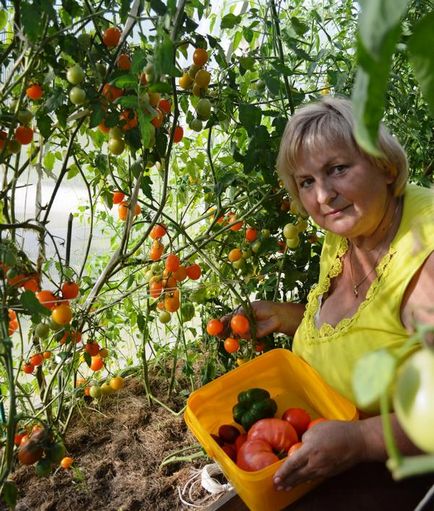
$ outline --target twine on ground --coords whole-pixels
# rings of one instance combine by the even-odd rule
[[[192,475],[185,484],[182,489],[178,487],[178,492],[181,502],[186,506],[198,509],[202,508],[205,503],[216,500],[224,493],[232,490],[233,488],[230,483],[221,484],[214,476],[222,474],[222,470],[217,463],[205,465],[202,469],[192,469]],[[200,499],[196,499],[193,497],[193,493],[199,483],[209,493]]]

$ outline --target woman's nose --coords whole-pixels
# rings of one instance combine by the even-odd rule
[[[318,182],[317,185],[317,199],[318,203],[323,204],[328,204],[337,196],[337,192],[334,189],[329,183],[323,182]]]

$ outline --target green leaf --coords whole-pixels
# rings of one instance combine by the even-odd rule
[[[309,26],[298,18],[296,17],[292,17],[290,21],[291,21],[291,23],[292,27],[298,36],[302,36],[309,30]]]
[[[8,18],[7,11],[3,9],[1,10],[0,11],[0,30],[3,30],[5,27],[7,23]]]
[[[51,314],[50,310],[40,304],[40,303],[36,297],[34,292],[30,291],[24,291],[21,295],[20,299],[21,303],[25,309],[27,311],[31,313],[40,314],[47,316]]]
[[[359,18],[359,32],[361,40],[369,55],[375,60],[380,60],[383,56],[383,51],[390,33],[395,30],[396,26],[400,24],[401,19],[406,12],[410,0],[360,0],[361,8],[361,12]]]
[[[46,152],[44,156],[44,161],[43,159],[44,166],[47,170],[51,172],[53,170],[55,161],[55,156],[53,152]]]
[[[144,147],[148,147],[149,143],[151,139],[151,116],[146,114],[141,110],[139,110],[138,113],[139,124],[141,139],[141,141]]]
[[[147,56],[144,50],[140,49],[137,49],[132,56],[131,73],[133,74],[137,74],[142,72],[147,62]]]
[[[160,0],[151,0],[150,2],[150,6],[152,10],[154,10],[157,14],[162,16],[163,15],[165,14],[167,9],[164,3]]]
[[[154,65],[155,73],[157,77],[163,75],[177,76],[181,76],[183,74],[174,66],[175,58],[175,47],[169,35],[164,34],[163,38],[156,47],[154,51]]]
[[[410,61],[423,94],[430,108],[432,114],[434,117],[434,28],[434,11],[428,14],[415,26],[413,34],[409,40],[408,44],[408,48],[410,56]]]
[[[395,24],[387,22],[381,31],[381,38],[364,25],[376,15],[381,17],[377,11],[378,5],[382,4],[384,13],[393,8],[388,0],[380,0],[376,2],[367,2],[359,19],[359,30],[358,51],[359,64],[353,89],[352,97],[354,109],[355,125],[355,137],[358,143],[365,151],[378,157],[382,155],[377,143],[379,124],[383,116],[386,91],[393,52],[401,32],[400,17],[393,16],[390,18],[395,20]],[[402,0],[396,2],[398,7],[403,4]]]
[[[157,92],[170,94],[174,91],[172,91],[172,86],[167,82],[156,82],[149,86],[148,89],[149,92]]]
[[[8,507],[11,509],[15,509],[17,501],[17,494],[18,496],[17,488],[14,482],[12,481],[5,481],[3,486],[2,495],[3,499]]]
[[[79,169],[77,165],[75,164],[73,164],[68,168],[67,177],[68,180],[73,178],[74,177],[79,173]]]
[[[232,13],[229,13],[222,18],[220,26],[221,29],[231,29],[240,24],[242,17],[239,15],[237,16]]]
[[[238,47],[243,37],[243,33],[241,31],[237,31],[234,36],[233,38],[232,45],[232,50],[235,51]]]
[[[394,378],[396,365],[396,359],[388,351],[384,350],[373,351],[360,358],[356,364],[353,374],[353,388],[357,404],[364,409],[377,402],[382,394],[388,391],[388,389]]]
[[[138,84],[138,80],[136,75],[130,74],[124,74],[114,79],[111,83],[112,84],[119,88],[136,88]]]
[[[146,175],[141,177],[141,189],[145,195],[147,197],[151,200],[153,200],[153,196],[152,183],[150,176]]]
[[[89,123],[89,128],[92,128],[98,126],[103,120],[105,115],[105,111],[103,109],[101,104],[100,103],[96,103],[92,105],[93,109],[90,116]]]
[[[137,110],[139,105],[137,96],[129,95],[127,96],[122,96],[116,100],[116,104],[118,104],[127,108],[131,108]]]
[[[31,5],[27,2],[22,2],[20,7],[21,11],[21,19],[24,33],[31,41],[35,41],[41,33],[42,29],[42,25],[41,23],[43,18],[41,17],[40,8],[38,5]]]
[[[52,122],[51,118],[47,115],[42,115],[37,118],[37,123],[38,129],[40,133],[45,139],[49,138],[52,132]]]
[[[248,131],[252,130],[261,123],[262,113],[261,109],[253,105],[241,103],[239,107],[239,117],[240,121],[247,130]]]

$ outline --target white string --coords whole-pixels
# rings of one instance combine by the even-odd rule
[[[202,469],[192,469],[192,475],[183,486],[183,488],[177,487],[179,497],[181,502],[186,506],[198,509],[203,508],[204,503],[210,500],[215,501],[221,494],[232,490],[232,485],[228,483],[222,484],[212,476],[223,473],[217,463],[205,465]],[[209,493],[202,498],[194,498],[193,493],[199,483]]]

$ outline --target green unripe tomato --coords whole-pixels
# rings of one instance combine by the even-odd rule
[[[108,142],[108,146],[109,152],[115,155],[119,155],[122,154],[125,148],[125,144],[124,140],[114,138],[110,138]]]
[[[159,318],[158,316],[159,321],[163,324],[165,324],[169,322],[171,318],[171,314],[167,311],[164,311],[164,310],[159,313]]]
[[[124,134],[120,127],[119,126],[115,126],[115,127],[110,128],[109,133],[109,137],[110,139],[114,139],[123,140],[124,136]]]
[[[286,238],[286,244],[288,248],[292,250],[297,248],[299,246],[300,242],[300,241],[297,235],[296,237]]]
[[[39,338],[43,339],[47,338],[50,332],[50,328],[48,324],[46,323],[40,323],[36,325],[35,330],[35,335]]]
[[[96,399],[100,398],[102,394],[101,389],[102,388],[98,385],[92,385],[89,390],[89,394],[92,398]]]
[[[258,253],[261,248],[261,244],[260,240],[257,240],[253,242],[251,246],[251,251],[256,254],[257,253]]]
[[[83,81],[85,77],[85,75],[83,69],[77,64],[75,64],[75,65],[68,69],[66,77],[69,83],[73,85],[77,85]]]
[[[151,265],[151,269],[154,275],[158,275],[158,274],[162,273],[163,269],[163,264],[159,262],[156,262]]]
[[[417,447],[429,453],[434,453],[434,408],[433,404],[434,388],[434,352],[429,349],[422,349],[411,356],[402,366],[398,373],[393,400],[395,412],[402,427],[407,435]]]
[[[201,98],[203,99],[200,99],[196,107],[196,109],[197,115],[200,120],[204,120],[204,121],[209,119],[211,114],[211,104],[210,100],[206,98]]]
[[[70,92],[69,94],[69,98],[71,102],[75,105],[79,105],[83,104],[86,100],[86,92],[82,89],[79,87],[73,87]]]
[[[302,218],[300,218],[296,223],[295,225],[299,233],[304,231],[307,229],[308,225],[308,223],[306,219]]]
[[[245,259],[245,260],[250,258],[252,254],[252,251],[249,249],[245,250],[242,250],[242,258]]]
[[[182,322],[186,322],[191,320],[194,317],[195,313],[195,309],[193,304],[189,302],[185,302],[181,307],[181,314]]]
[[[101,392],[101,395],[108,395],[113,393],[114,391],[108,382],[104,382],[101,386],[100,388]]]
[[[242,269],[245,265],[245,259],[242,258],[237,260],[232,263],[233,267],[238,270]]]
[[[261,232],[262,237],[265,239],[271,238],[270,237],[271,234],[269,229],[262,229]]]
[[[298,236],[298,231],[297,227],[293,224],[291,223],[289,223],[285,225],[283,229],[283,234],[285,238],[294,238]]]
[[[25,125],[29,124],[32,120],[33,118],[33,114],[30,110],[26,109],[22,110],[20,110],[17,114],[17,118],[20,123]]]
[[[203,128],[203,124],[201,120],[197,118],[194,118],[190,123],[190,127],[193,131],[200,132]]]
[[[12,154],[16,154],[20,152],[21,148],[21,144],[16,139],[13,139],[9,140],[7,147],[8,152]]]

